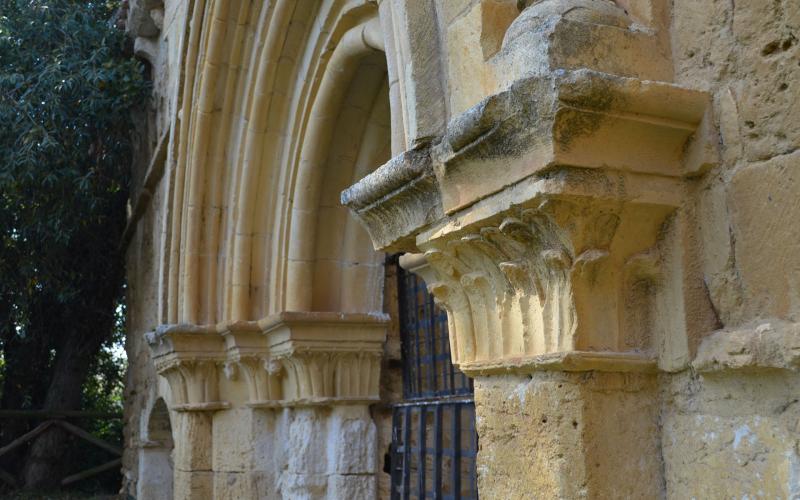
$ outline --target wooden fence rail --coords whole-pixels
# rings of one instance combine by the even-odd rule
[[[114,459],[98,466],[87,469],[62,479],[61,486],[67,486],[121,465],[122,450],[116,446],[94,436],[78,426],[63,420],[67,418],[78,419],[122,419],[122,414],[101,412],[63,411],[29,410],[0,410],[0,419],[16,419],[45,420],[33,429],[0,449],[0,458],[6,454],[20,447],[52,428],[59,427],[71,434],[113,455]],[[16,489],[19,485],[13,475],[0,468],[0,480]]]

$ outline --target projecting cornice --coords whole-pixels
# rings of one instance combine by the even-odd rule
[[[533,176],[545,181],[561,168],[583,168],[598,181],[611,180],[620,172],[667,178],[680,178],[700,175],[716,162],[716,140],[709,113],[710,98],[707,94],[670,84],[620,77],[589,70],[561,71],[546,77],[532,77],[514,83],[510,89],[489,97],[453,120],[438,144],[401,154],[341,194],[341,202],[352,210],[370,233],[377,249],[411,251],[415,249],[413,238],[423,228],[441,221],[444,213],[451,215]]]

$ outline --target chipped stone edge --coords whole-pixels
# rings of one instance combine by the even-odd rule
[[[575,372],[586,371],[654,373],[658,371],[657,360],[650,355],[643,353],[598,352],[588,351],[572,351],[545,354],[528,357],[506,358],[495,361],[476,361],[459,364],[459,369],[470,377],[503,374],[528,374],[537,371],[571,371]]]
[[[706,337],[702,342],[691,365],[696,372],[706,374],[740,370],[749,371],[778,370],[800,371],[800,323],[777,320],[748,325],[740,328],[719,330]]]

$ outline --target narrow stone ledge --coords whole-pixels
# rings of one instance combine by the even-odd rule
[[[573,351],[546,354],[529,357],[505,358],[499,361],[475,362],[462,363],[458,368],[470,377],[503,374],[527,374],[537,371],[566,371],[571,372],[592,371],[626,373],[632,372],[641,373],[655,373],[658,369],[656,359],[646,354],[640,353]]]
[[[371,313],[305,312],[282,312],[263,319],[258,322],[261,332],[267,336],[270,352],[273,357],[279,357],[289,352],[335,352],[339,351],[382,352],[382,344],[385,339],[385,328],[390,319],[385,313]]]
[[[328,397],[306,398],[297,399],[289,401],[283,400],[248,403],[247,407],[258,409],[300,408],[301,407],[325,407],[355,405],[369,405],[380,402],[380,396],[375,396],[371,397]]]
[[[164,131],[158,141],[157,145],[149,163],[141,185],[135,191],[131,193],[130,200],[131,211],[128,217],[124,231],[121,239],[120,248],[127,249],[128,246],[142,217],[145,213],[152,199],[153,195],[157,190],[164,173],[166,164],[169,139],[169,135],[168,131]]]
[[[211,403],[181,404],[175,405],[171,408],[175,411],[190,412],[218,411],[231,408],[231,404],[227,402],[209,402]]]
[[[772,370],[776,369],[796,371],[800,370],[800,324],[776,320],[733,330],[720,330],[705,338],[701,344],[691,366],[698,372],[708,373],[738,370],[751,371]]]

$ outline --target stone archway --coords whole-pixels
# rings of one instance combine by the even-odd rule
[[[339,1],[303,4],[293,0],[267,4],[220,0],[211,4],[195,3],[189,35],[180,127],[174,147],[174,166],[165,178],[167,192],[163,258],[161,325],[147,336],[155,369],[171,387],[169,402],[176,433],[174,496],[184,498],[207,498],[235,491],[237,498],[314,496],[325,490],[330,498],[374,496],[376,485],[376,428],[368,406],[379,400],[379,378],[387,318],[382,312],[383,254],[374,250],[366,232],[339,202],[339,192],[390,158],[392,149],[391,76],[378,9],[373,3]],[[314,446],[296,446],[284,454],[276,444],[284,437]],[[226,75],[225,92],[221,92],[220,75]],[[322,21],[310,23],[316,13]]]
[[[137,484],[137,498],[141,500],[158,499],[172,499],[173,487],[173,462],[172,455],[174,444],[171,421],[168,408],[163,398],[158,398],[151,409],[147,422],[145,438],[142,442],[139,455],[139,480]]]

